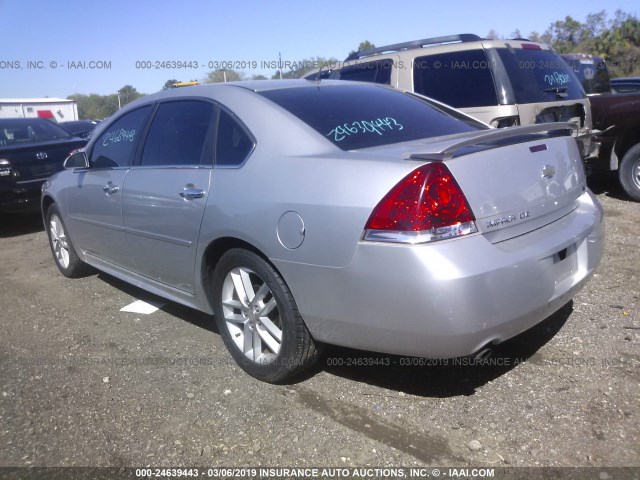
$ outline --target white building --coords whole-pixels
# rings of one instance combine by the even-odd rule
[[[0,99],[0,118],[31,118],[35,117],[48,118],[60,122],[67,121],[78,120],[78,112],[76,100],[53,98],[9,99]]]

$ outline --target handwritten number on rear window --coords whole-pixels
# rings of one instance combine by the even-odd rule
[[[351,135],[364,134],[372,134],[383,135],[388,132],[394,130],[400,131],[404,129],[403,125],[399,123],[392,117],[385,117],[367,121],[355,121],[351,123],[347,123],[337,126],[330,131],[326,136],[333,136],[334,141],[339,142]]]

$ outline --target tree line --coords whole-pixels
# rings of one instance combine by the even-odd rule
[[[78,113],[80,119],[97,120],[101,120],[115,113],[118,109],[144,95],[136,90],[132,85],[125,85],[114,94],[108,95],[88,94],[90,95],[80,94],[73,94],[67,98],[77,101]]]
[[[607,13],[603,10],[599,12],[587,15],[585,21],[581,22],[570,16],[552,23],[543,33],[531,32],[526,38],[532,41],[550,44],[558,53],[584,53],[598,55],[606,60],[611,77],[640,75],[640,20],[634,15],[617,10],[612,18],[608,18]],[[521,32],[517,29],[507,38],[522,38]],[[503,38],[492,29],[488,34],[487,38]]]
[[[604,10],[586,16],[585,21],[581,22],[569,16],[553,23],[542,33],[534,31],[527,36],[528,40],[549,44],[560,53],[585,53],[599,55],[606,60],[612,77],[640,75],[640,20],[634,15],[617,10],[611,19]],[[67,97],[77,101],[80,119],[102,119],[108,117],[121,107],[143,95],[130,85],[125,85],[115,94],[103,96],[95,94],[86,95],[78,94]],[[270,79],[290,79],[301,78],[313,70],[315,65],[331,65],[337,63],[337,59],[318,56],[304,59],[286,71],[276,71]],[[208,73],[201,83],[216,83],[249,80],[267,80],[265,75],[248,75],[241,71],[217,69]],[[487,38],[497,39],[506,38],[523,38],[521,31],[517,29],[505,38],[494,30],[489,31]],[[357,50],[375,48],[374,44],[366,40],[360,43]],[[162,87],[164,91],[180,80],[169,78]]]

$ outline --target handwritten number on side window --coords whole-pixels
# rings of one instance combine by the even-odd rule
[[[133,142],[135,138],[136,131],[132,130],[118,129],[119,130],[111,131],[106,133],[103,139],[102,145],[105,147],[118,142],[125,141]]]

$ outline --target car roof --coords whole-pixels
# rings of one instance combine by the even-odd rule
[[[97,125],[94,131],[94,138],[99,138],[110,126],[116,119],[134,110],[152,105],[157,102],[200,99],[218,102],[239,116],[247,127],[253,131],[258,131],[266,114],[269,118],[276,114],[282,121],[291,122],[290,127],[313,130],[301,122],[294,115],[259,93],[276,90],[296,90],[325,88],[340,89],[350,89],[359,88],[373,91],[388,90],[396,92],[400,95],[404,90],[378,84],[373,84],[366,82],[347,82],[340,80],[313,80],[291,79],[289,80],[256,80],[198,85],[169,89],[144,96],[126,105],[112,115]],[[314,134],[310,139],[310,148],[319,148],[321,142],[323,147],[325,141],[313,143]],[[329,143],[330,147],[336,148]]]
[[[257,93],[263,91],[282,89],[288,89],[315,86],[327,87],[328,86],[339,86],[343,88],[349,88],[353,85],[367,86],[369,88],[387,87],[381,85],[364,82],[346,82],[338,80],[327,80],[288,79],[284,80],[259,80],[239,81],[189,86],[165,90],[142,97],[126,105],[122,110],[130,110],[149,103],[160,100],[167,99],[191,97],[216,97],[222,92],[229,89],[240,90]]]
[[[84,125],[89,124],[96,125],[98,122],[94,120],[69,120],[71,121],[66,121],[58,122],[58,124],[75,124],[80,125],[80,124]]]
[[[547,44],[532,41],[523,38],[507,39],[486,39],[473,34],[465,34],[451,35],[439,37],[428,38],[367,49],[356,52],[348,56],[344,61],[347,62],[360,59],[410,51],[422,50],[427,51],[431,48],[439,47],[444,48],[448,47],[473,49],[482,48],[504,48],[513,47],[522,48],[523,44],[532,45],[536,45],[543,50],[548,50],[551,48]]]
[[[25,123],[41,122],[46,121],[44,122],[54,123],[56,122],[54,122],[44,118],[36,117],[31,117],[27,118],[0,118],[0,123],[5,123],[3,124],[10,123],[15,124],[16,122],[19,123]]]
[[[235,86],[247,89],[256,92],[280,89],[299,88],[313,86],[320,86],[324,87],[329,86],[345,86],[346,82],[338,80],[331,80],[301,79],[294,79],[290,80],[261,80],[240,82],[236,82]],[[354,84],[376,86],[367,82],[349,82],[348,86]]]

